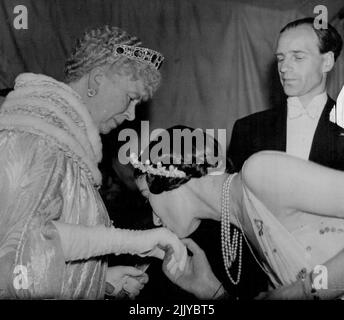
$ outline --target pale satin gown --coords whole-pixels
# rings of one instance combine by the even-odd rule
[[[277,218],[267,208],[243,183],[242,185],[242,198],[239,199],[230,193],[231,210],[233,223],[242,227],[246,235],[256,248],[259,254],[258,259],[267,272],[274,287],[289,284],[297,280],[304,268],[310,272],[316,265],[321,265],[334,256],[344,248],[344,219],[324,217],[303,212],[296,212],[292,214]]]

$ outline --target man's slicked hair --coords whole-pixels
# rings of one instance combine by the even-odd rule
[[[316,28],[314,23],[316,18],[309,17],[307,18],[299,19],[289,23],[281,29],[280,34],[290,29],[295,28],[302,25],[309,25],[313,29],[317,36],[319,41],[319,50],[321,54],[323,54],[332,51],[334,54],[334,60],[336,61],[341,52],[343,45],[343,40],[338,32],[331,24],[327,23],[327,28]]]

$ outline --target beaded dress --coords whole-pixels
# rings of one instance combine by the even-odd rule
[[[299,279],[300,275],[305,269],[309,272],[313,270],[315,266],[323,264],[334,256],[344,248],[344,219],[321,216],[304,212],[296,212],[292,214],[277,218],[250,190],[245,184],[244,180],[241,178],[242,197],[233,196],[234,193],[229,192],[229,203],[231,215],[230,222],[242,228],[248,238],[255,247],[259,255],[257,258],[263,266],[269,277],[274,288],[289,284]]]

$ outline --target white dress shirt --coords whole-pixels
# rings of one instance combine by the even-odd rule
[[[301,103],[298,97],[289,97],[287,100],[288,111],[287,122],[287,141],[286,152],[291,155],[308,160],[314,135],[318,122],[327,100],[327,93],[325,92],[314,97],[308,105],[304,106]]]

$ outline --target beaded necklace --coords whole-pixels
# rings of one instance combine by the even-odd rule
[[[232,239],[231,238],[230,210],[229,207],[229,197],[230,185],[233,178],[236,174],[230,174],[224,183],[222,188],[221,211],[221,235],[222,251],[226,273],[233,284],[236,285],[240,282],[241,271],[242,269],[242,238],[243,236],[252,255],[259,266],[266,275],[270,276],[270,273],[266,269],[259,261],[254,252],[248,240],[245,235],[244,231],[240,222],[237,216],[235,214],[234,216],[240,228],[241,232],[235,229]],[[235,281],[232,277],[229,271],[231,266],[235,261],[237,257],[238,245],[238,238],[239,240],[239,254],[238,271],[237,280]]]
[[[234,175],[229,175],[229,176],[224,183],[222,189],[221,214],[221,233],[222,253],[224,261],[225,270],[231,282],[236,286],[240,281],[241,272],[242,268],[242,234],[235,228],[232,238],[231,235],[230,212],[229,207],[229,193],[230,185]],[[237,258],[238,256],[238,271],[237,278],[238,279],[234,280],[230,273],[230,268]]]

